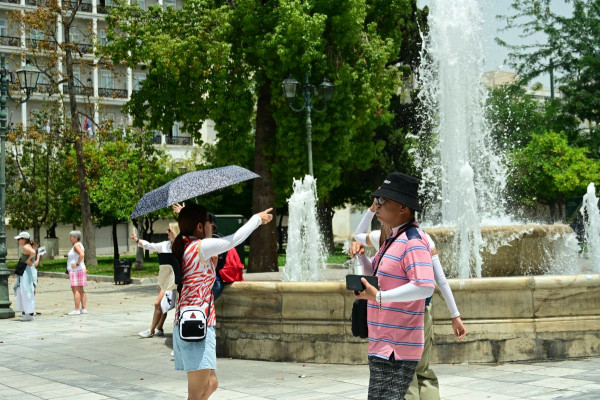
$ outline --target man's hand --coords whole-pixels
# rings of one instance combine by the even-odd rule
[[[364,246],[363,247],[362,243],[356,241],[352,243],[349,249],[349,253],[351,257],[354,257],[357,253],[360,255],[365,253]]]
[[[365,287],[365,290],[358,292],[359,291],[354,291],[354,296],[356,299],[360,299],[371,300],[376,301],[376,295],[378,291],[374,286],[370,285],[366,279],[361,277],[361,281]]]
[[[452,319],[452,323],[453,331],[459,342],[466,334],[466,329],[460,317],[460,316]]]

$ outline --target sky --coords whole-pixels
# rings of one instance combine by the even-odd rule
[[[499,37],[511,44],[524,44],[523,39],[519,38],[519,32],[514,30],[507,32],[498,32],[498,30],[504,27],[504,22],[495,18],[498,15],[510,15],[514,13],[511,7],[512,0],[477,0],[481,4],[484,21],[483,27],[484,37],[482,38],[486,65],[485,71],[499,70],[504,71],[512,71],[505,61],[508,55],[508,50],[495,42],[495,38]],[[563,0],[553,0],[551,8],[555,12],[564,15],[570,15],[572,7]],[[549,87],[549,76],[540,76],[536,81],[541,82],[545,87]],[[452,1],[450,0],[418,0],[420,7],[431,4],[432,1]]]

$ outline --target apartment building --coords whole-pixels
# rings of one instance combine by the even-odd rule
[[[79,66],[74,68],[75,90],[79,104],[87,104],[94,122],[99,123],[110,119],[117,127],[123,127],[131,123],[131,117],[122,112],[123,106],[146,78],[146,72],[140,67],[134,69],[119,65],[111,66],[105,65],[96,57],[95,46],[105,44],[107,39],[105,17],[110,11],[113,0],[83,0],[76,15],[76,19],[69,33],[69,41],[77,44],[85,60],[96,67],[85,67]],[[12,12],[22,10],[30,11],[43,4],[44,0],[0,0],[0,53],[6,54],[7,68],[11,71],[15,71],[24,65],[28,54],[34,55],[36,48],[58,49],[58,44],[55,40],[64,40],[58,24],[56,39],[47,38],[43,32],[30,32],[26,35],[22,27],[11,16]],[[51,84],[45,76],[40,75],[37,90],[26,104],[18,105],[8,102],[8,122],[14,125],[21,123],[26,126],[32,122],[32,115],[44,107],[45,102],[59,99],[59,94],[53,92],[56,86]],[[172,156],[174,167],[181,166],[187,154],[196,143],[191,134],[185,131],[180,123],[175,123],[168,132],[156,132],[155,145],[163,147]],[[155,3],[165,7],[182,7],[183,0],[135,0],[143,9]],[[214,143],[216,136],[213,121],[206,121],[201,131],[202,142]],[[64,0],[60,4],[64,10],[76,7],[77,2]],[[68,100],[68,84],[60,84],[57,89]],[[67,70],[65,64],[60,59],[57,68],[59,74]],[[85,120],[82,116],[82,131]]]

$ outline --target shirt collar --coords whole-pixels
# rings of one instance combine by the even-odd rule
[[[405,226],[411,222],[412,221],[407,221],[406,223],[393,228],[392,227],[392,231],[391,235],[396,235],[396,234],[400,228],[404,227]]]

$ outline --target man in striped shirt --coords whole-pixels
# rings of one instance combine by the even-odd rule
[[[419,228],[415,218],[415,211],[421,211],[418,199],[418,180],[408,175],[395,172],[388,175],[379,189],[372,194],[377,199],[377,216],[381,222],[393,227],[392,232],[370,265],[363,266],[366,274],[369,269],[378,277],[379,290],[372,286],[363,278],[364,291],[355,293],[355,298],[368,300],[367,316],[369,332],[369,367],[370,371],[369,400],[403,400],[411,381],[424,348],[424,319],[425,299],[432,295],[435,287],[431,252],[425,235]]]

